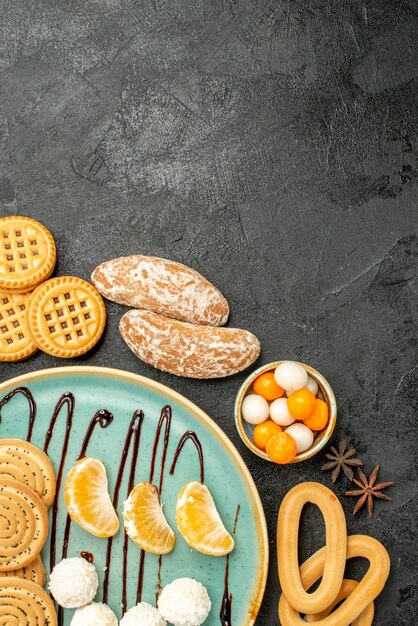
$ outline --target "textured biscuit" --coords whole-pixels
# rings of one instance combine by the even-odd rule
[[[27,326],[27,308],[31,297],[31,293],[18,293],[8,292],[0,290],[0,361],[9,362],[13,362],[22,360],[32,355],[38,349],[36,345],[33,341]]]
[[[48,531],[48,521],[47,510],[38,495],[28,486],[15,480],[1,479],[0,484],[0,570],[7,571],[19,569],[32,562],[39,554],[46,540]]]
[[[45,569],[40,556],[37,556],[36,559],[27,565],[19,569],[10,571],[0,571],[0,577],[14,577],[26,579],[38,584],[42,587],[44,587],[46,580],[46,574]],[[0,588],[2,585],[1,580],[0,582]]]
[[[149,310],[169,317],[196,324],[220,326],[226,323],[229,313],[228,303],[219,290],[197,272],[181,263],[160,258],[137,255],[117,258],[103,263],[96,268],[92,275],[92,282],[105,298],[135,308]]]
[[[42,450],[30,443],[19,439],[0,439],[0,482],[4,479],[12,479],[27,485],[33,489],[39,496],[42,500],[46,508],[50,507],[55,497],[56,485],[55,473],[51,462],[48,456]]]
[[[11,291],[24,292],[29,291],[46,279],[52,274],[56,261],[56,252],[55,243],[51,234],[42,224],[28,217],[16,216],[0,218],[0,289]]]
[[[51,355],[63,358],[70,358],[79,356],[89,351],[99,340],[104,330],[106,322],[106,310],[102,297],[91,284],[77,277],[62,276],[51,279],[42,284],[34,291],[28,307],[28,326],[34,341],[41,350]]]
[[[237,373],[252,364],[260,354],[260,343],[254,335],[245,330],[229,328],[217,328],[209,326],[199,326],[179,321],[146,311],[132,310],[123,316],[120,323],[120,333],[131,350],[142,360],[156,368],[180,376],[203,379],[224,377]]]
[[[14,577],[3,578],[0,585],[0,624],[19,626],[57,626],[58,622],[54,604],[43,588],[34,582],[20,578]]]

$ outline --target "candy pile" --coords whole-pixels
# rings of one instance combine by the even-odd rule
[[[242,403],[242,415],[243,419],[254,426],[253,437],[255,445],[266,453],[271,460],[279,464],[284,464],[292,462],[297,454],[304,452],[312,446],[315,433],[324,429],[329,421],[329,412],[327,403],[317,396],[319,391],[317,382],[310,376],[302,365],[296,362],[284,361],[275,370],[264,373],[257,377],[253,385],[253,393],[247,394]]]

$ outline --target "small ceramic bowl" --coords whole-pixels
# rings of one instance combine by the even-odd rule
[[[318,453],[328,442],[335,428],[337,416],[337,409],[336,400],[331,387],[327,381],[318,371],[303,363],[300,363],[306,370],[311,377],[316,380],[318,387],[318,392],[317,397],[322,399],[327,403],[329,411],[329,420],[325,429],[314,434],[314,440],[312,446],[304,452],[297,454],[292,463],[297,463],[309,459]],[[252,386],[256,378],[261,374],[272,371],[284,361],[275,361],[259,368],[252,373],[245,381],[238,392],[235,403],[235,420],[238,433],[245,444],[253,453],[267,461],[273,462],[264,451],[258,448],[253,441],[253,435],[254,425],[250,424],[243,419],[241,409],[243,400],[246,395],[252,391]]]

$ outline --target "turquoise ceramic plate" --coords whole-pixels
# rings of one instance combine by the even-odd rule
[[[88,455],[102,460],[107,468],[110,492],[112,497],[127,432],[134,412],[139,409],[144,411],[135,479],[135,483],[150,480],[151,463],[158,424],[163,406],[170,405],[172,414],[164,471],[161,475],[167,419],[162,423],[161,435],[156,451],[153,482],[158,486],[163,477],[162,496],[165,515],[177,535],[174,551],[162,558],[152,554],[143,556],[143,572],[140,576],[140,549],[129,540],[127,563],[127,607],[135,604],[138,592],[143,600],[155,605],[157,590],[177,577],[194,577],[206,585],[212,601],[212,610],[205,626],[218,626],[225,589],[227,559],[210,557],[191,550],[177,531],[175,523],[175,506],[179,491],[186,482],[200,479],[200,469],[197,451],[191,440],[186,441],[178,460],[174,475],[170,475],[170,469],[180,437],[189,429],[195,432],[203,448],[205,482],[211,491],[227,529],[232,533],[235,525],[235,548],[229,559],[228,591],[232,596],[232,626],[250,626],[255,620],[264,592],[268,566],[268,543],[265,519],[259,496],[247,468],[233,445],[217,425],[201,410],[179,394],[149,379],[118,370],[88,367],[68,367],[35,372],[0,384],[1,416],[0,437],[27,438],[30,403],[25,395],[19,392],[4,403],[5,396],[14,389],[24,387],[30,391],[36,404],[36,413],[31,441],[42,448],[52,415],[61,395],[69,392],[74,395],[75,402],[67,455],[63,469],[63,481],[78,456],[90,422],[98,410],[105,409],[113,414],[113,421],[107,428],[95,427],[87,450]],[[102,600],[107,547],[107,540],[93,537],[72,522],[67,556],[78,556],[81,551],[92,552],[101,583],[96,600]],[[114,539],[109,572],[109,589],[108,602],[119,618],[121,614],[124,533],[122,529]],[[69,404],[66,400],[60,410],[48,451],[57,472],[62,458]],[[66,512],[61,488],[58,501],[56,554],[59,561],[62,554]],[[118,508],[120,514],[128,489],[128,479],[134,441],[133,436],[121,487]],[[42,556],[49,573],[51,533]],[[70,625],[72,611],[65,611],[64,625]]]

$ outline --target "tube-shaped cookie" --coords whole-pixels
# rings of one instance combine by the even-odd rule
[[[339,593],[331,605],[323,612],[313,615],[305,615],[304,621],[308,623],[315,623],[319,622],[328,616],[337,605],[343,600],[350,596],[359,583],[357,581],[350,579],[344,579]],[[352,626],[372,626],[374,614],[374,603],[370,602],[361,614],[352,622]]]

